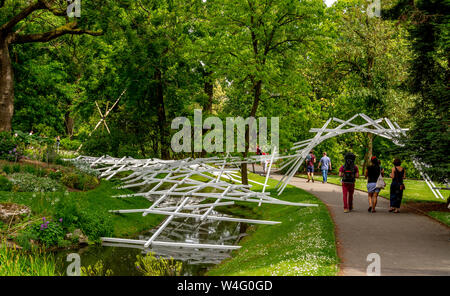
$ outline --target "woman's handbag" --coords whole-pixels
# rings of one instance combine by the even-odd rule
[[[376,184],[376,188],[383,189],[385,188],[386,184],[381,174],[381,172],[377,180]]]

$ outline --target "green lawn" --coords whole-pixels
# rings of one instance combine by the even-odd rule
[[[450,214],[449,212],[431,211],[432,212],[428,212],[427,214],[440,221],[449,226],[450,226]]]
[[[411,201],[418,202],[427,201],[440,202],[444,203],[447,201],[442,199],[437,199],[423,180],[416,180],[406,179],[404,181],[406,188],[403,195],[403,201],[406,202]],[[356,180],[355,188],[360,190],[367,191],[366,184],[367,186],[367,180],[363,176]],[[390,194],[389,193],[390,188],[391,180],[390,178],[384,178],[386,185],[385,189],[381,190],[380,195],[389,199]],[[341,178],[336,175],[328,175],[328,182],[337,185],[341,185]],[[322,176],[320,175],[315,175],[315,182],[322,182]],[[301,174],[296,176],[303,178],[307,178],[307,175]]]
[[[264,225],[250,226],[247,236],[240,243],[241,249],[233,252],[232,258],[226,260],[208,272],[207,275],[300,275],[336,275],[338,270],[337,265],[339,261],[336,250],[333,222],[325,205],[312,195],[300,189],[289,185],[279,199],[295,202],[302,202],[318,204],[318,207],[300,207],[277,205],[264,205],[260,207],[252,203],[240,203],[235,206],[224,209],[228,213],[247,218],[253,218],[278,221],[283,222],[278,225]],[[269,191],[276,197],[274,187],[278,181],[269,179]],[[250,178],[256,181],[264,182],[264,178],[251,173]],[[253,186],[252,190],[261,191],[260,186]]]
[[[0,191],[0,202],[12,202],[25,205],[30,206],[33,216],[43,217],[44,216],[53,216],[55,203],[68,196],[76,198],[82,210],[87,211],[94,212],[103,216],[108,216],[112,219],[114,231],[114,235],[120,237],[129,236],[152,228],[159,224],[164,217],[155,215],[148,215],[145,217],[138,213],[126,214],[112,214],[107,210],[116,209],[146,208],[150,206],[149,201],[142,197],[116,198],[110,197],[114,195],[130,193],[132,191],[114,189],[115,184],[107,181],[101,181],[101,185],[91,191],[83,192],[78,192],[58,193],[8,192]]]

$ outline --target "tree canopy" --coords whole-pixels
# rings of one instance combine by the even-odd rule
[[[67,0],[1,0],[0,8],[0,131],[32,131],[50,137],[60,136],[70,142],[83,143],[83,153],[97,155],[173,158],[204,156],[206,151],[173,153],[170,144],[171,136],[177,131],[171,129],[172,119],[182,116],[192,119],[195,109],[202,109],[204,117],[213,115],[223,119],[227,117],[280,117],[279,151],[288,152],[293,142],[310,138],[309,128],[322,126],[329,117],[349,118],[356,113],[365,113],[374,118],[388,117],[411,129],[405,142],[406,149],[397,150],[390,141],[368,134],[347,134],[319,145],[315,150],[326,151],[336,161],[341,161],[343,152],[353,151],[363,166],[373,154],[379,156],[387,167],[396,156],[409,161],[410,155],[432,167],[426,169],[438,180],[448,179],[449,163],[445,158],[449,136],[449,60],[448,39],[449,3],[444,0],[382,0],[381,18],[368,13],[366,0],[338,0],[328,8],[322,0],[291,1],[287,0],[167,0],[109,1],[81,0],[81,16],[67,16]],[[103,110],[110,107],[125,89],[125,94],[107,117],[110,132],[101,126],[89,136],[100,118],[96,104]],[[244,156],[254,151],[249,145],[249,132],[247,128]]]

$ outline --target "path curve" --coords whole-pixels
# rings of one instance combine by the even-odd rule
[[[450,275],[450,228],[406,208],[402,208],[400,214],[388,213],[389,201],[383,198],[378,198],[377,213],[368,213],[367,193],[355,189],[354,198],[354,210],[349,213],[343,213],[342,187],[332,184],[324,184],[319,181],[307,183],[305,179],[293,177],[289,183],[316,196],[327,205],[336,226],[336,238],[338,246],[338,254],[341,259],[340,275],[366,275],[367,266],[371,263],[366,260],[369,253],[376,253],[380,255],[381,267],[381,275],[387,276],[394,275]],[[274,174],[272,178],[279,180],[283,176]]]

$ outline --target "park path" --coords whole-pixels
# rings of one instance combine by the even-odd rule
[[[326,204],[336,225],[336,238],[338,246],[338,254],[341,259],[340,275],[366,275],[367,266],[371,263],[366,260],[369,253],[376,253],[380,255],[381,275],[387,276],[394,275],[450,275],[450,228],[439,223],[426,216],[420,215],[407,208],[402,208],[400,214],[388,213],[389,207],[389,201],[383,198],[378,198],[377,213],[368,213],[367,193],[355,190],[354,197],[354,210],[348,214],[343,212],[342,190],[340,186],[319,181],[307,183],[305,179],[293,177],[289,183],[314,195]],[[275,174],[270,177],[278,180],[283,176]]]

